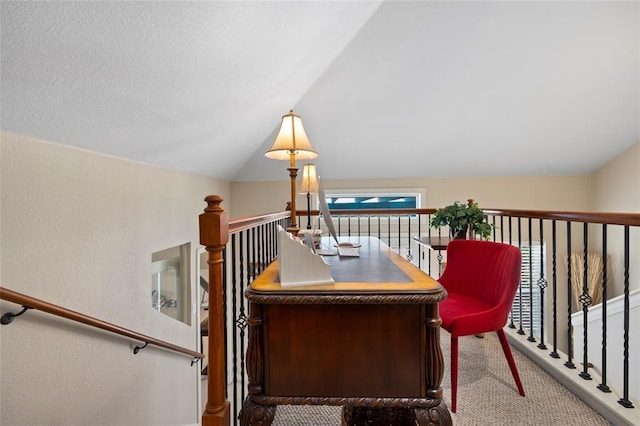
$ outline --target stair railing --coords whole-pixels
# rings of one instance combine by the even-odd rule
[[[23,309],[18,313],[8,312],[2,315],[0,322],[3,325],[9,325],[18,317],[22,315],[31,309],[37,310],[100,329],[136,340],[140,341],[144,343],[135,347],[132,352],[135,354],[149,345],[152,345],[192,357],[192,365],[205,357],[202,353],[196,352],[128,329],[60,306],[15,291],[4,287],[0,287],[0,299],[17,304],[22,305]]]

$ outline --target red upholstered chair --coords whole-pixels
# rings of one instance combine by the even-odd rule
[[[439,304],[439,311],[442,322],[441,326],[451,334],[451,362],[452,412],[456,412],[458,363],[458,337],[496,331],[520,394],[524,396],[524,390],[513,357],[503,329],[506,324],[520,280],[521,268],[521,253],[519,249],[511,245],[486,241],[470,240],[452,240],[447,247],[447,261],[445,269],[439,281],[448,292],[447,298]]]

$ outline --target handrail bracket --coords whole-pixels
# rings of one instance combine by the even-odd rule
[[[149,342],[146,342],[145,340],[144,345],[141,346],[139,345],[134,348],[133,353],[136,354],[141,350],[148,346]]]
[[[8,312],[2,315],[0,319],[0,323],[3,325],[7,325],[13,322],[14,319],[19,316],[23,314],[28,310],[34,308],[27,306],[23,305],[23,308],[19,313],[15,314],[11,312]]]

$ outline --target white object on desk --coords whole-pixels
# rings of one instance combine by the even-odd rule
[[[310,237],[313,243],[315,248],[317,248],[320,246],[320,242],[322,237],[322,230],[320,229],[302,229],[300,230],[299,230],[297,235],[299,239],[304,239],[308,236]]]
[[[359,257],[359,253],[358,249],[354,246],[350,246],[339,245],[337,248],[338,255],[342,257]]]
[[[280,248],[279,261],[279,269],[280,283],[283,287],[294,286],[302,286],[324,284],[332,284],[334,281],[331,276],[331,269],[321,256],[314,253],[311,248],[306,245],[279,226],[278,231]]]

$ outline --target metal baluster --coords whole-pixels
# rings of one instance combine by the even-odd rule
[[[530,333],[527,339],[530,342],[536,342],[534,335],[533,316],[534,318],[533,304],[534,306],[533,289],[533,264],[532,260],[533,254],[533,247],[532,224],[532,218],[528,218],[528,236],[529,244],[528,265],[529,273],[528,271],[529,279],[529,321]]]
[[[398,254],[402,256],[401,249],[402,244],[401,241],[401,215],[399,214],[397,215],[398,219]]]
[[[572,334],[571,311],[572,296],[571,287],[571,279],[572,271],[570,259],[571,253],[571,222],[567,221],[567,284],[567,313],[568,329],[567,333],[568,341],[568,360],[564,364],[567,368],[574,369],[576,368],[573,362],[573,343]]]
[[[407,242],[408,249],[406,259],[410,262],[412,261],[413,257],[411,250],[411,217],[410,213],[407,217],[408,226],[407,229],[407,238],[408,244]]]
[[[557,343],[558,335],[557,330],[558,326],[557,319],[557,253],[556,234],[557,236],[556,227],[556,222],[555,218],[552,222],[552,282],[553,304],[553,349],[551,353],[550,352],[550,357],[557,359],[561,357],[560,356],[557,351]]]
[[[520,284],[518,288],[519,300],[519,326],[517,332],[518,334],[522,335],[526,334],[523,328],[523,324],[522,293],[522,278]],[[522,237],[521,226],[521,218],[519,217],[517,218],[518,232],[518,247],[521,248],[522,246],[522,240],[521,235]]]
[[[537,347],[542,350],[546,350],[547,349],[544,336],[545,328],[545,308],[545,290],[547,287],[547,280],[545,279],[544,256],[544,240],[543,219],[539,219],[540,259],[540,276],[537,283],[540,290],[540,342]]]
[[[604,393],[611,393],[611,389],[607,384],[607,307],[607,231],[607,224],[602,224],[602,250],[603,254],[602,279],[602,344],[601,360],[602,358],[601,366],[602,372],[601,376],[602,382],[596,387]]]
[[[240,396],[240,402],[243,402],[242,388],[238,389],[238,377],[237,373],[238,367],[238,351],[237,332],[236,328],[240,327],[237,309],[238,304],[237,299],[238,290],[237,289],[237,275],[238,271],[237,252],[237,234],[231,234],[232,278],[232,317],[234,325],[232,336],[232,349],[233,393],[233,402],[234,408],[238,413],[238,396]],[[240,374],[244,374],[243,369]],[[244,356],[244,354],[240,354],[240,356]]]
[[[258,245],[258,264],[259,266],[258,271],[258,275],[261,274],[265,267],[266,260],[264,250],[264,242],[266,238],[266,224],[258,226],[258,241],[257,239]]]
[[[222,250],[222,259],[224,267],[222,269],[222,290],[223,318],[224,342],[224,349],[225,357],[228,353],[229,344],[228,327],[228,319],[229,309],[227,301],[228,294],[227,271],[227,246]],[[228,370],[225,365],[225,383],[229,383]],[[228,401],[229,399],[228,390],[225,386],[225,396]],[[207,365],[207,374],[209,369]],[[205,349],[201,348],[201,352]],[[207,322],[208,324],[208,317]]]
[[[243,401],[244,399],[244,393],[247,388],[245,382],[245,359],[244,354],[246,353],[245,344],[245,340],[247,339],[246,330],[248,323],[246,314],[244,293],[246,289],[245,277],[245,256],[248,256],[248,248],[246,246],[247,254],[245,251],[243,240],[246,240],[246,245],[248,246],[248,235],[246,231],[243,231],[240,235],[240,294],[239,292],[240,300],[240,312],[238,325],[240,330],[240,335],[241,371],[241,387],[243,391]]]
[[[511,309],[509,317],[510,317],[509,328],[515,329],[516,327],[514,323],[514,319],[513,304]],[[508,228],[509,226],[509,243],[511,246],[512,242],[512,217],[509,217]]]
[[[624,229],[624,343],[623,366],[623,397],[618,402],[626,408],[632,408],[634,407],[632,403],[629,399],[629,268],[630,264],[629,245],[629,226],[625,224]]]
[[[265,260],[266,264],[270,263],[271,255],[271,234],[273,229],[272,224],[273,226],[273,222],[266,224],[265,231],[265,241],[263,242],[265,255]]]
[[[422,269],[423,252],[421,247],[418,243],[417,245],[418,263],[417,265],[419,269]],[[418,236],[421,236],[422,228],[422,214],[418,214],[417,216],[418,220],[417,224],[418,228],[417,232]],[[411,244],[411,239],[410,242]]]
[[[432,262],[432,250],[428,250],[428,258],[429,256],[428,263],[428,272],[429,276],[431,276]],[[428,227],[427,234],[428,238],[431,238],[432,234],[432,229],[429,225]],[[429,224],[431,220],[432,216],[431,214],[428,214],[427,219],[427,224]]]
[[[260,266],[258,250],[259,246],[259,241],[260,227],[256,226],[251,229],[251,273],[251,278],[250,282],[253,282],[260,272]]]
[[[496,217],[494,214],[492,217],[492,224],[493,240],[495,243],[496,239]]]
[[[441,266],[443,258],[442,253],[440,249],[438,249],[437,257],[438,263],[438,276],[440,276],[442,271],[442,266]],[[438,228],[438,237],[441,238],[441,228]]]
[[[592,380],[592,378],[588,371],[589,364],[588,361],[588,308],[592,303],[592,298],[588,292],[588,222],[583,224],[583,280],[582,293],[579,297],[579,300],[582,305],[583,319],[583,368],[579,376],[586,380]]]

